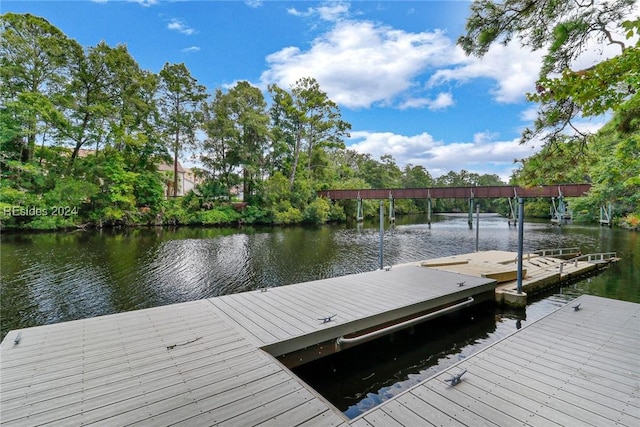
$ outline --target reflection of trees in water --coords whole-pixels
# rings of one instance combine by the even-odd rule
[[[378,269],[378,221],[361,224],[312,227],[216,228],[150,228],[72,232],[3,234],[0,253],[2,314],[2,335],[13,329],[193,300],[264,287],[277,286]],[[577,246],[584,252],[616,251],[622,260],[600,275],[575,285],[575,291],[640,302],[638,233],[604,227],[581,226],[551,227],[546,221],[525,223],[525,250]],[[475,247],[475,231],[468,228],[466,215],[437,215],[429,229],[424,215],[398,216],[395,228],[385,224],[384,245],[385,264],[396,264],[474,251]],[[479,234],[479,250],[495,249],[515,251],[517,247],[517,233],[502,217],[481,215]]]

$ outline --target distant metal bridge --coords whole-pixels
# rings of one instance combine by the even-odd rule
[[[591,188],[591,184],[562,184],[560,185],[547,185],[531,187],[507,186],[489,186],[455,187],[411,188],[371,189],[343,189],[323,190],[318,192],[319,196],[335,200],[380,199],[423,199],[436,198],[459,199],[479,198],[544,197],[549,198],[556,197],[575,197],[584,196]]]
[[[471,228],[474,203],[475,198],[507,198],[510,206],[510,221],[516,222],[517,216],[515,206],[518,202],[512,203],[512,199],[525,198],[552,198],[551,223],[559,224],[571,216],[564,201],[564,197],[578,197],[586,195],[591,188],[591,184],[562,184],[558,185],[543,185],[532,187],[506,186],[442,187],[426,188],[400,188],[378,189],[336,189],[319,191],[317,195],[333,200],[358,200],[356,218],[360,222],[364,219],[362,200],[389,200],[389,221],[395,221],[395,214],[394,199],[427,199],[427,222],[431,225],[432,199],[468,199],[469,209],[469,224]],[[381,217],[382,215],[382,201],[381,203]]]

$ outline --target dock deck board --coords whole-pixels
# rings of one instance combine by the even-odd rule
[[[18,331],[12,331],[1,345],[0,422],[4,425],[78,425],[92,423],[108,425],[188,423],[211,423],[216,420],[234,426],[244,417],[267,422],[270,418],[287,413],[296,414],[296,408],[305,409],[298,417],[301,423],[318,418],[325,425],[344,425],[344,418],[303,384],[295,376],[230,325],[209,301],[204,300],[21,330],[21,343],[14,343]],[[269,407],[271,412],[257,411],[262,406]],[[105,332],[96,337],[96,331]]]
[[[372,272],[209,299],[9,332],[0,346],[0,422],[4,425],[34,425],[43,424],[76,425],[94,423],[109,425],[156,424],[280,425],[284,419],[287,425],[346,425],[345,417],[264,350],[263,346],[329,331],[324,337],[337,338],[345,332],[371,326],[401,314],[452,302],[468,296],[492,291],[495,286],[492,280],[471,278],[463,289],[458,289],[456,273],[431,272],[414,266],[409,268]],[[336,315],[330,322],[322,322],[322,318]]]
[[[0,424],[5,425],[80,425],[92,423],[104,425],[209,425],[320,426],[511,425],[640,425],[640,304],[584,296],[350,421],[263,349],[285,349],[317,342],[459,300],[483,292],[492,292],[494,281],[413,266],[378,271],[209,299],[10,332],[0,346]],[[445,380],[466,368],[467,372],[457,386],[450,386]],[[321,317],[336,315],[326,324]],[[21,341],[13,343],[20,331]]]
[[[582,296],[570,304],[522,329],[375,408],[354,420],[353,426],[362,421],[375,425],[381,411],[386,414],[412,412],[429,419],[446,415],[467,425],[496,425],[507,426],[521,424],[546,426],[551,425],[614,425],[633,426],[640,425],[640,318],[640,304],[626,302],[591,296]],[[444,380],[467,369],[459,384],[452,386]],[[415,402],[428,402],[429,407],[422,406],[416,413]],[[573,310],[580,303],[580,310]]]
[[[281,342],[315,336],[305,344],[296,346],[302,347],[382,324],[386,321],[428,309],[491,290],[496,286],[492,279],[470,277],[454,273],[426,269],[413,265],[382,271],[381,270],[292,285],[212,298],[210,302],[226,315],[229,322],[239,325],[248,338],[263,346],[270,345],[278,346]],[[332,317],[330,322],[322,323],[324,317]],[[270,348],[272,354],[279,352]],[[290,347],[282,347],[285,352]]]

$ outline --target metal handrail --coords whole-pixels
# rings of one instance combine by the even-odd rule
[[[542,256],[547,256],[562,255],[576,253],[580,253],[580,248],[576,247],[572,247],[570,248],[566,248],[546,249],[542,249],[533,251],[532,253]]]
[[[603,252],[601,253],[592,253],[579,256],[569,260],[564,261],[560,263],[560,272],[562,275],[564,265],[573,263],[577,268],[577,263],[580,261],[592,262],[597,261],[603,262],[613,260],[617,258],[617,252]]]
[[[339,349],[343,349],[366,342],[379,337],[417,324],[425,321],[448,313],[455,310],[466,306],[474,302],[474,297],[468,297],[468,299],[464,301],[431,313],[396,324],[353,338],[346,338],[342,336],[336,339],[336,347]]]

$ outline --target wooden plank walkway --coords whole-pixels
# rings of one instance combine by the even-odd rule
[[[444,257],[427,260],[420,263],[423,267],[445,271],[456,272],[472,276],[494,278],[499,282],[496,288],[496,302],[503,302],[504,298],[503,294],[516,290],[517,262],[517,253],[513,252],[492,250]],[[533,293],[558,285],[563,282],[586,274],[597,269],[607,263],[583,260],[569,262],[565,260],[548,256],[543,256],[533,253],[526,253],[523,258],[523,271],[522,290],[526,293]],[[606,262],[615,262],[618,258],[609,258]],[[526,301],[526,295],[522,302]]]
[[[258,348],[218,315],[210,301],[198,301],[9,332],[1,346],[0,424],[7,426],[63,425],[70,426],[90,424],[109,425],[243,425],[275,424],[284,417],[287,425],[344,425],[344,418],[313,391],[269,355]],[[19,332],[21,341],[15,344]]]
[[[409,266],[388,271],[378,271],[192,302],[19,330],[9,332],[0,346],[0,424],[9,426],[40,425],[227,425],[234,426],[257,425],[346,425],[346,418],[272,356],[309,345],[473,296],[494,294],[495,281]],[[332,317],[327,323],[320,319]]]
[[[455,426],[498,425],[567,426],[571,425],[598,426],[640,426],[640,304],[589,296],[582,296],[566,306],[468,358],[353,420],[350,424],[356,427],[436,425]],[[460,383],[452,387],[446,380],[465,370]],[[573,309],[579,304],[580,310]]]
[[[640,425],[640,304],[584,296],[351,421],[262,349],[279,350],[326,340],[397,316],[454,301],[479,292],[492,292],[493,281],[409,266],[216,298],[9,332],[0,346],[0,424],[9,426],[40,425],[114,425],[345,426],[490,425]],[[460,383],[451,387],[445,380],[466,369]],[[321,318],[336,315],[326,324]]]
[[[407,265],[386,271],[380,270],[285,286],[218,297],[208,300],[224,314],[229,322],[236,324],[246,337],[275,356],[284,354],[389,322],[471,297],[493,298],[495,283],[492,279],[470,277],[454,273],[427,269],[414,265]],[[324,323],[322,319],[331,317],[331,321]]]

